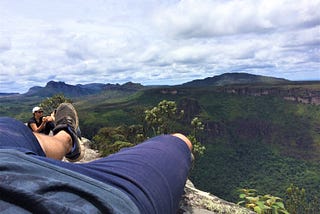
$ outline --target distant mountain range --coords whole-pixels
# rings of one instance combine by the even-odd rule
[[[128,82],[122,85],[118,84],[106,84],[98,83],[71,85],[61,82],[49,81],[45,87],[36,86],[29,89],[30,90],[26,93],[22,95],[27,96],[32,96],[47,97],[52,96],[59,93],[63,93],[65,96],[72,97],[76,97],[90,95],[100,93],[107,90],[136,91],[148,87],[137,83]],[[235,85],[244,84],[275,84],[288,83],[292,81],[284,79],[251,74],[245,73],[226,73],[221,75],[207,78],[203,79],[194,80],[190,82],[185,83],[178,86],[194,87],[217,86]],[[19,95],[14,93],[1,93],[0,96],[6,96]]]
[[[207,78],[199,80],[193,80],[193,81],[182,84],[184,86],[222,86],[231,85],[250,84],[278,84],[287,83],[291,82],[291,81],[281,78],[277,78],[258,75],[256,75],[245,73],[226,73],[221,75]]]
[[[41,87],[37,86],[30,88],[28,92],[23,95],[28,96],[35,96],[46,97],[61,93],[69,97],[76,97],[90,95],[100,93],[106,90],[112,90],[131,91],[135,91],[140,89],[144,87],[141,84],[128,82],[122,85],[118,84],[106,84],[98,83],[84,84],[70,85],[63,82],[59,82],[51,81],[47,83],[45,87]]]

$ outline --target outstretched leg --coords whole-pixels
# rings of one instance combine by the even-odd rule
[[[46,155],[46,157],[55,159],[60,160],[67,154],[71,151],[72,145],[72,140],[69,134],[65,131],[61,131],[56,134],[57,135],[51,136],[46,135],[39,133],[34,133],[34,134],[42,149]]]
[[[79,135],[78,116],[73,106],[69,103],[61,103],[57,109],[56,114],[56,126],[54,130],[54,136],[50,136],[39,133],[32,132],[30,129],[21,122],[11,118],[5,117],[0,118],[0,149],[12,149],[24,152],[24,153],[47,157],[60,160],[65,156],[70,161],[79,161],[84,155],[80,145]]]
[[[72,104],[68,103],[63,103],[58,106],[55,115],[55,121],[56,125],[53,131],[54,136],[52,137],[39,134],[35,133],[39,143],[46,154],[47,157],[60,160],[65,156],[69,161],[74,162],[82,159],[84,155],[84,151],[82,151],[80,143],[80,137],[79,120],[75,109]]]
[[[133,147],[123,149],[116,153],[94,161],[80,164],[73,164],[66,162],[56,161],[52,159],[40,158],[39,159],[52,163],[61,167],[90,177],[94,179],[116,188],[127,194],[136,205],[142,213],[176,213],[191,166],[191,154],[192,144],[183,134],[175,134],[173,135],[163,135],[149,139],[146,141]]]

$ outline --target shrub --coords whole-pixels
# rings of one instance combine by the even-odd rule
[[[260,214],[276,214],[278,213],[289,214],[289,213],[284,206],[283,200],[281,198],[273,196],[268,194],[269,195],[260,196],[262,195],[257,195],[257,191],[254,189],[242,189],[240,190],[241,194],[240,193],[239,198],[243,200],[237,203],[240,205],[244,204],[246,208],[248,208]]]

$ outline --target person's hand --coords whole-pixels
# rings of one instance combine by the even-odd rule
[[[55,122],[55,112],[56,111],[52,112],[50,116],[53,122],[54,120]]]
[[[46,116],[46,120],[47,122],[52,121],[54,120],[52,116]]]

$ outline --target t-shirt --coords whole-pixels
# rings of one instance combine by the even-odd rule
[[[34,118],[36,117],[33,117],[29,119],[28,123],[27,123],[29,128],[32,130],[31,125],[33,123],[35,123],[38,128],[42,123],[42,119],[43,117],[40,118],[38,123],[36,119]]]
[[[76,172],[71,171],[46,162],[12,149],[0,149],[0,213],[139,213],[138,208],[126,194],[113,186],[101,182]]]
[[[39,132],[47,135],[50,133],[50,129],[51,131],[54,127],[54,123],[50,121],[48,121],[45,126],[45,127]],[[36,117],[33,117],[29,119],[28,123],[27,123],[29,128],[32,130],[31,125],[33,123],[35,123],[37,127],[41,126],[43,118],[42,116],[39,120],[39,122],[36,122],[38,121],[34,118]]]

